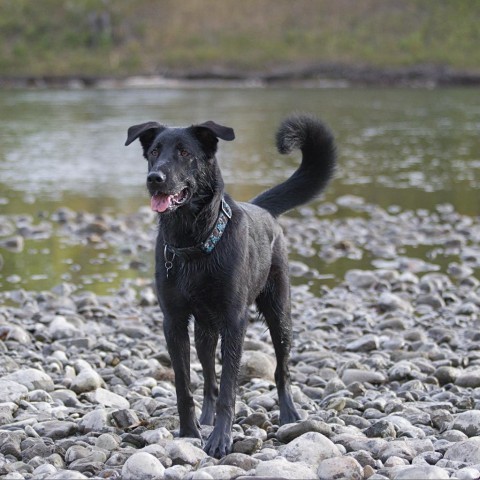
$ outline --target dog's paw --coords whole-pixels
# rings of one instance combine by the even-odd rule
[[[282,414],[281,412],[280,417],[280,425],[286,425],[284,424],[294,423],[300,420],[301,418],[299,414],[296,410],[296,409],[292,408],[286,412]]]
[[[231,452],[232,448],[232,437],[231,433],[218,432],[214,429],[207,441],[204,450],[209,456],[219,459],[225,456]]]
[[[181,437],[195,438],[202,439],[202,437],[200,431],[200,426],[196,420],[195,423],[183,428],[180,428],[179,435]]]

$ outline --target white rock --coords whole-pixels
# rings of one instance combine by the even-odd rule
[[[152,444],[146,446],[139,450],[140,452],[144,452],[149,453],[156,457],[157,458],[164,457],[166,454],[165,448],[162,446],[158,444]]]
[[[168,455],[172,460],[175,464],[187,465],[195,465],[201,460],[208,455],[201,449],[193,445],[187,441],[182,439],[170,441],[165,445],[165,449]]]
[[[462,462],[473,465],[480,463],[480,436],[476,436],[464,441],[455,444],[448,448],[444,455],[444,459]]]
[[[278,457],[275,459],[261,462],[255,469],[255,476],[260,477],[265,477],[281,479],[285,479],[302,480],[302,479],[309,480],[316,478],[316,473],[314,468],[302,463],[292,463],[282,457]]]
[[[306,275],[309,270],[309,269],[308,265],[298,261],[290,260],[289,263],[289,270],[290,276],[297,277],[302,277]]]
[[[2,329],[6,340],[13,341],[26,345],[31,343],[31,337],[29,333],[19,326],[15,325],[11,325],[5,326],[2,325]]]
[[[323,435],[317,432],[307,432],[286,445],[279,448],[280,452],[288,461],[295,462],[304,462],[308,464],[317,466],[324,460],[328,458],[337,457],[341,456],[341,453],[332,441]]]
[[[51,478],[57,471],[57,470],[53,465],[45,463],[39,466],[33,470],[32,475],[33,473],[33,478],[40,480],[47,479]]]
[[[274,459],[279,456],[279,451],[273,448],[264,447],[259,452],[252,455],[252,458],[257,459],[261,461],[269,461]]]
[[[391,457],[399,457],[406,460],[410,462],[414,457],[426,449],[418,449],[416,444],[410,439],[406,439],[405,442],[402,438],[402,440],[394,440],[390,441],[387,445],[380,453],[380,458],[384,462]],[[430,449],[433,451],[433,448]]]
[[[378,301],[378,305],[382,310],[387,311],[401,310],[409,313],[413,313],[413,308],[411,304],[399,296],[395,294],[388,292],[383,292],[380,296]]]
[[[480,410],[469,410],[458,414],[449,427],[452,429],[458,430],[464,433],[469,437],[474,437],[480,434]]]
[[[354,382],[359,382],[363,383],[367,382],[373,384],[383,384],[386,380],[385,376],[382,373],[370,370],[352,369],[344,369],[341,379],[346,386]]]
[[[74,337],[82,334],[81,323],[79,319],[74,322],[69,321],[68,319],[61,315],[56,315],[53,320],[50,324],[48,328],[48,332],[51,337],[55,340]]]
[[[21,384],[20,383],[2,378],[0,381],[0,403],[11,402],[17,402],[26,397],[28,393],[28,388]]]
[[[8,380],[16,382],[25,386],[30,391],[34,390],[39,389],[47,391],[52,391],[54,388],[54,384],[51,378],[45,373],[39,370],[31,368],[23,369],[9,374],[3,377],[3,380]]]
[[[106,433],[101,435],[95,440],[95,446],[98,448],[103,449],[109,451],[115,450],[119,445],[119,440],[118,440],[113,436],[110,434]]]
[[[95,371],[91,369],[84,369],[74,378],[71,384],[70,388],[77,394],[86,392],[94,390],[99,388],[103,385],[103,380],[101,376]]]
[[[129,401],[123,397],[115,393],[110,391],[103,388],[99,388],[94,391],[84,395],[93,403],[97,403],[105,407],[110,407],[118,409],[129,409],[130,405]]]
[[[388,468],[393,468],[401,466],[402,467],[409,464],[408,460],[405,459],[394,455],[393,455],[389,457],[384,461],[384,466]]]
[[[138,452],[129,457],[122,468],[122,476],[123,480],[159,480],[164,478],[165,469],[159,460],[149,453],[143,452]]]
[[[241,475],[245,475],[245,470],[235,466],[229,465],[215,465],[203,468],[202,468],[197,471],[200,474],[207,474],[211,478],[215,480],[222,480],[226,479],[235,478]],[[201,476],[196,478],[202,478]]]
[[[158,443],[162,440],[169,439],[167,440],[173,439],[172,434],[164,427],[153,430],[148,430],[142,433],[141,435],[145,440],[147,444],[153,444]]]
[[[329,480],[333,479],[352,480],[363,480],[363,469],[359,462],[352,457],[343,456],[339,458],[330,458],[323,461],[320,464],[317,471],[318,480]]]
[[[365,204],[365,199],[355,195],[347,194],[337,198],[336,203],[340,206],[346,208],[358,209],[359,207],[363,207]]]
[[[378,279],[374,272],[355,269],[353,269],[346,272],[345,277],[346,282],[354,287],[364,289],[368,289],[378,283]]]
[[[455,477],[459,479],[460,480],[477,480],[480,476],[480,471],[476,468],[470,467],[466,467],[461,469],[460,469],[455,472]]]
[[[106,453],[101,450],[95,449],[90,446],[86,447],[82,445],[73,445],[65,452],[65,462],[70,463],[86,458],[90,461],[95,462],[99,462],[104,463],[107,459]]]
[[[164,480],[181,480],[185,478],[189,470],[190,466],[180,465],[173,465],[165,470],[164,475]]]
[[[109,424],[109,418],[110,416],[106,409],[100,408],[89,412],[80,420],[79,424],[79,428],[81,431],[86,433],[91,432],[100,432],[104,430]]]
[[[57,472],[57,473],[50,477],[48,477],[48,480],[80,480],[87,479],[88,477],[81,473],[77,471],[63,470],[61,470]]]
[[[389,442],[382,438],[368,438],[364,435],[347,433],[342,433],[332,437],[335,443],[343,445],[347,451],[365,450],[371,453],[373,457],[378,457],[382,451],[388,447]]]
[[[85,360],[80,358],[80,359],[75,360],[74,365],[75,370],[76,372],[80,372],[86,370],[92,370],[92,366]]]
[[[240,382],[242,383],[255,378],[260,378],[274,381],[275,363],[271,356],[259,351],[245,351],[242,357],[240,372]]]
[[[206,472],[200,471],[194,471],[192,472],[186,476],[184,480],[213,480],[213,477]]]
[[[11,471],[13,472],[11,472],[4,476],[2,476],[3,479],[8,480],[23,480],[26,478],[19,472]]]
[[[77,460],[92,456],[92,454],[102,454],[102,456],[105,456],[105,453],[97,450],[93,450],[91,446],[87,447],[80,445],[73,445],[69,447],[65,454],[65,461],[69,464]],[[107,460],[105,458],[103,461]]]
[[[425,480],[436,480],[449,479],[450,477],[449,473],[444,469],[436,466],[426,465],[416,465],[410,466],[403,467],[397,470],[393,477],[394,480],[416,480],[420,479]]]

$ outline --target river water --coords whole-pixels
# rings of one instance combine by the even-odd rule
[[[151,119],[173,126],[184,125],[211,120],[234,128],[237,140],[220,144],[218,157],[229,192],[238,200],[247,200],[269,186],[284,180],[298,164],[298,155],[283,157],[276,153],[274,145],[275,129],[283,117],[291,112],[309,111],[322,118],[334,131],[338,143],[339,163],[338,174],[320,201],[333,202],[344,195],[353,195],[384,208],[433,211],[439,204],[451,204],[460,213],[474,217],[480,215],[480,95],[473,89],[307,88],[212,88],[196,88],[0,91],[0,215],[30,215],[47,218],[61,206],[77,211],[130,213],[149,203],[144,186],[146,165],[137,142],[126,148],[124,144],[128,127]],[[64,279],[95,287],[104,282],[118,286],[124,278],[135,277],[135,272],[112,273],[112,265],[98,260],[98,251],[79,246],[65,245],[54,238],[28,240],[22,252],[14,253],[0,249],[4,264],[0,272],[0,290],[15,288],[50,288]],[[78,265],[76,273],[68,270],[71,264]]]

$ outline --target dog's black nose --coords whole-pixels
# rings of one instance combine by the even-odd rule
[[[147,179],[147,184],[153,185],[158,184],[165,182],[166,178],[166,174],[160,171],[156,172],[152,172],[148,174]]]

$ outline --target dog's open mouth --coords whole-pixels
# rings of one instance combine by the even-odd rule
[[[155,193],[151,198],[151,209],[159,213],[162,213],[166,211],[170,211],[184,204],[188,200],[189,194],[189,190],[185,187],[179,192],[175,194]]]

